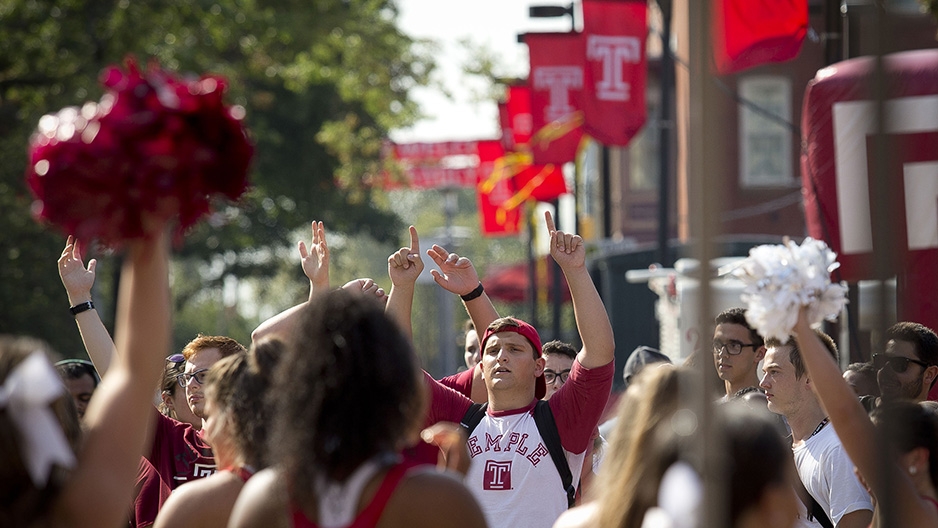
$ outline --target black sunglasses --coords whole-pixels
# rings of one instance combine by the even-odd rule
[[[919,365],[926,369],[929,365],[924,362],[912,358],[908,358],[900,356],[892,356],[877,353],[872,355],[872,359],[873,367],[878,371],[888,365],[891,370],[897,373],[903,373],[907,371],[911,362]]]

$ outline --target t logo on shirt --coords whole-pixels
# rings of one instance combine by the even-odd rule
[[[193,469],[193,479],[202,478],[210,476],[214,474],[217,468],[213,465],[207,465],[195,463]]]
[[[487,460],[484,471],[483,480],[483,490],[511,490],[511,461],[501,461]]]

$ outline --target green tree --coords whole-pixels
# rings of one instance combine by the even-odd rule
[[[73,355],[77,334],[62,305],[66,302],[53,263],[63,244],[62,236],[29,220],[31,200],[22,183],[28,138],[42,114],[101,97],[97,77],[102,68],[133,54],[142,64],[153,58],[164,67],[184,72],[214,72],[229,79],[229,101],[244,106],[257,151],[253,169],[254,187],[237,207],[222,205],[217,213],[191,231],[178,251],[179,269],[198,281],[174,281],[177,314],[216,311],[225,281],[272,277],[283,271],[275,256],[293,243],[287,236],[313,218],[326,221],[331,231],[367,236],[379,241],[396,238],[402,227],[382,192],[371,186],[369,176],[379,174],[381,145],[389,129],[408,125],[418,114],[408,90],[427,83],[433,67],[427,46],[402,34],[396,27],[396,9],[393,0],[322,0],[312,1],[234,0],[173,0],[159,3],[121,0],[0,0],[0,151],[6,162],[0,166],[0,269],[0,315],[4,332],[28,333],[49,339],[57,349]],[[111,292],[114,284],[101,284],[102,291]],[[201,330],[215,333],[218,325]],[[105,265],[116,270],[116,261]]]

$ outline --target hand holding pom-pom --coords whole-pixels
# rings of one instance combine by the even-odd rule
[[[807,320],[812,326],[826,320],[835,320],[846,303],[846,286],[830,282],[830,273],[839,266],[835,254],[822,241],[806,238],[800,247],[788,239],[783,245],[763,245],[752,248],[749,257],[732,273],[746,284],[742,298],[747,304],[746,318],[764,338],[777,338],[782,344],[787,342],[795,325],[800,308],[805,306]]]
[[[102,83],[108,91],[98,104],[88,103],[80,109],[70,107],[42,118],[30,142],[27,182],[36,198],[33,212],[39,219],[51,222],[71,234],[87,240],[96,239],[108,245],[118,245],[127,240],[146,235],[175,216],[181,233],[210,211],[210,197],[220,194],[235,201],[244,191],[253,150],[242,124],[243,108],[226,106],[221,102],[226,83],[220,78],[183,79],[154,67],[142,73],[131,60],[126,72],[112,66],[102,74]]]

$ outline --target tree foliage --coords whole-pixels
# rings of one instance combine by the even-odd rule
[[[176,310],[207,303],[203,288],[221,288],[227,277],[271,277],[280,271],[272,256],[288,242],[289,234],[312,219],[325,220],[331,231],[358,234],[379,240],[396,239],[403,227],[382,192],[369,186],[367,176],[379,171],[381,145],[389,129],[409,125],[418,114],[408,90],[427,83],[434,66],[425,46],[402,34],[395,25],[397,13],[393,0],[169,0],[161,2],[121,0],[0,0],[0,153],[5,161],[0,167],[0,256],[6,264],[0,268],[0,314],[3,332],[32,334],[49,339],[58,348],[71,355],[76,335],[64,306],[66,302],[54,265],[64,237],[30,220],[30,199],[22,182],[28,138],[42,114],[101,97],[97,76],[104,66],[121,62],[129,55],[183,72],[223,74],[229,81],[228,101],[244,106],[257,151],[253,169],[254,187],[237,207],[221,205],[219,211],[188,234],[177,255],[198,264],[179,265],[188,270],[200,269],[198,282],[177,281]]]

